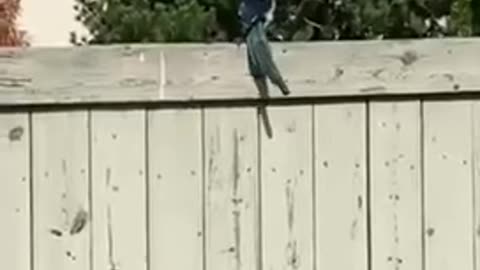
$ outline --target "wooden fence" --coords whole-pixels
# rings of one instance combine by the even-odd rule
[[[480,89],[480,39],[444,39],[439,40],[343,42],[274,44],[274,52],[293,92],[291,97],[282,97],[274,87],[271,99],[260,99],[246,71],[245,49],[229,45],[147,45],[74,48],[2,49],[0,56],[0,269],[25,270],[357,270],[480,270],[480,103],[476,94]],[[267,105],[267,119],[258,116],[257,109]],[[265,120],[270,123],[273,134],[267,137]]]

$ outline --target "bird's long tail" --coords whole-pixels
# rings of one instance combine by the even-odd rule
[[[250,30],[246,38],[247,49],[249,70],[255,80],[265,80],[267,76],[272,83],[278,87],[284,95],[288,95],[290,91],[278,69],[275,63],[274,63],[272,54],[266,35],[263,23],[255,23]]]

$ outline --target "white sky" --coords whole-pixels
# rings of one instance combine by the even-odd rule
[[[22,9],[20,17],[18,19],[19,28],[28,32],[30,43],[31,41],[32,46],[71,46],[69,42],[69,34],[71,30],[83,33],[87,32],[79,23],[74,20],[75,12],[73,9],[74,0],[21,0]],[[49,6],[49,9],[44,8]]]

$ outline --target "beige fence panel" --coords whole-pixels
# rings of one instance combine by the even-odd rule
[[[148,124],[149,210],[150,216],[149,220],[150,270],[176,269],[181,270],[202,270],[204,262],[203,257],[203,241],[204,237],[203,218],[203,192],[202,143],[202,131],[201,110],[155,110],[149,111]]]
[[[147,249],[146,216],[147,212],[146,187],[145,110],[118,110],[106,111],[101,110],[91,112],[91,145],[93,222],[93,269],[130,269],[145,270],[147,266]]]
[[[309,270],[313,268],[314,258],[313,244],[314,240],[313,229],[313,193],[312,156],[313,152],[312,137],[312,106],[297,106],[293,107],[269,107],[269,112],[274,132],[273,138],[269,139],[263,131],[261,135],[261,174],[262,234],[262,245],[263,269]]]
[[[30,135],[29,118],[28,113],[7,113],[5,114],[0,114],[0,178],[2,182],[0,184],[0,215],[1,219],[0,232],[0,268],[5,269],[11,269],[26,270],[30,269],[30,242],[31,238],[30,231],[31,226],[30,189]]]
[[[480,39],[447,38],[443,39],[271,43],[275,58],[293,93],[286,98],[270,83],[269,99],[261,98],[248,72],[245,47],[232,44],[141,44],[60,48],[0,48],[0,246],[0,269],[37,270],[171,270],[458,270],[480,270],[480,108],[478,99],[480,88]],[[260,116],[257,108],[269,108]]]
[[[261,269],[259,263],[259,196],[258,157],[258,137],[256,113],[255,108],[220,108],[220,109],[205,109],[205,137],[204,144],[205,150],[206,230],[206,256],[207,261],[206,268],[214,270],[247,270]]]
[[[474,203],[473,207],[474,211],[473,215],[474,221],[473,233],[474,245],[474,270],[479,270],[480,264],[480,104],[478,100],[473,101],[473,106],[472,111],[473,117],[472,121],[473,125],[472,129],[473,135],[472,137],[473,141],[472,149],[473,153],[472,158],[473,177],[474,179],[472,188],[474,199]]]
[[[33,206],[34,246],[34,269],[39,270],[64,269],[88,269],[90,265],[90,209],[89,192],[88,115],[87,111],[73,111],[69,112],[37,112],[32,115]]]
[[[421,131],[421,110],[419,101],[401,101],[397,102],[371,102],[370,107],[370,164],[371,224],[372,270],[389,269],[422,270],[422,260],[423,244],[422,235],[422,202]]]
[[[366,270],[368,266],[367,219],[368,197],[367,199],[366,156],[366,103],[346,103],[344,104],[328,104],[316,105],[314,121],[315,129],[315,191],[316,253],[317,269],[339,269]]]
[[[473,195],[473,180],[471,159],[472,155],[472,103],[468,101],[424,102],[424,139],[425,149],[424,153],[425,209],[425,222],[426,252],[425,257],[427,270],[473,269]]]

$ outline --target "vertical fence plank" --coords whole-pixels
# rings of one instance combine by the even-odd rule
[[[366,212],[367,207],[366,184],[366,159],[365,104],[361,103],[349,104],[315,105],[315,166],[316,208],[315,212],[316,220],[316,241],[317,251],[316,255],[317,269],[340,269],[367,270],[367,243]]]
[[[205,113],[205,141],[206,205],[207,269],[216,270],[251,270],[258,269],[259,242],[258,237],[258,184],[257,165],[258,159],[256,110],[252,108],[207,109]]]
[[[203,270],[203,224],[202,196],[203,192],[202,161],[202,145],[201,110],[155,110],[149,112],[149,172],[150,250],[151,270],[173,269],[178,270]]]
[[[264,132],[261,132],[261,174],[262,234],[263,269],[308,270],[313,269],[313,217],[312,152],[312,106],[288,106],[284,107],[271,107],[268,112],[272,124],[273,138],[269,139]]]
[[[0,217],[2,217],[0,229],[0,268],[5,269],[11,269],[26,270],[30,269],[30,192],[30,172],[29,151],[30,151],[28,113],[7,113],[5,114],[0,114],[0,171],[1,177],[0,200]]]
[[[94,270],[109,269],[132,269],[139,270],[146,269],[147,252],[146,247],[146,193],[145,152],[145,110],[122,110],[120,111],[93,111],[91,116],[92,126],[92,178],[93,224],[93,259]]]
[[[371,193],[372,270],[386,270],[391,269],[422,270],[422,198],[421,165],[420,160],[421,156],[420,105],[419,101],[410,101],[406,102],[371,102],[370,117],[370,132],[371,140],[370,151],[371,177],[370,181]]]
[[[474,203],[473,207],[474,213],[473,212],[474,224],[473,230],[474,238],[474,270],[480,270],[480,101],[473,101],[472,115],[473,119],[472,118],[473,128],[472,133],[473,143],[473,152],[472,159],[473,165],[473,188]]]
[[[443,102],[425,102],[424,108],[425,178],[425,210],[426,226],[425,230],[426,238],[426,270],[451,270],[462,269],[469,270],[473,269],[473,223],[472,216],[473,210],[471,153],[472,155],[472,121],[471,102],[465,101],[447,101]]]
[[[89,269],[90,259],[89,192],[88,141],[88,116],[86,111],[76,111],[72,112],[39,112],[32,115],[33,172],[34,252],[34,269],[39,270],[64,269]]]

